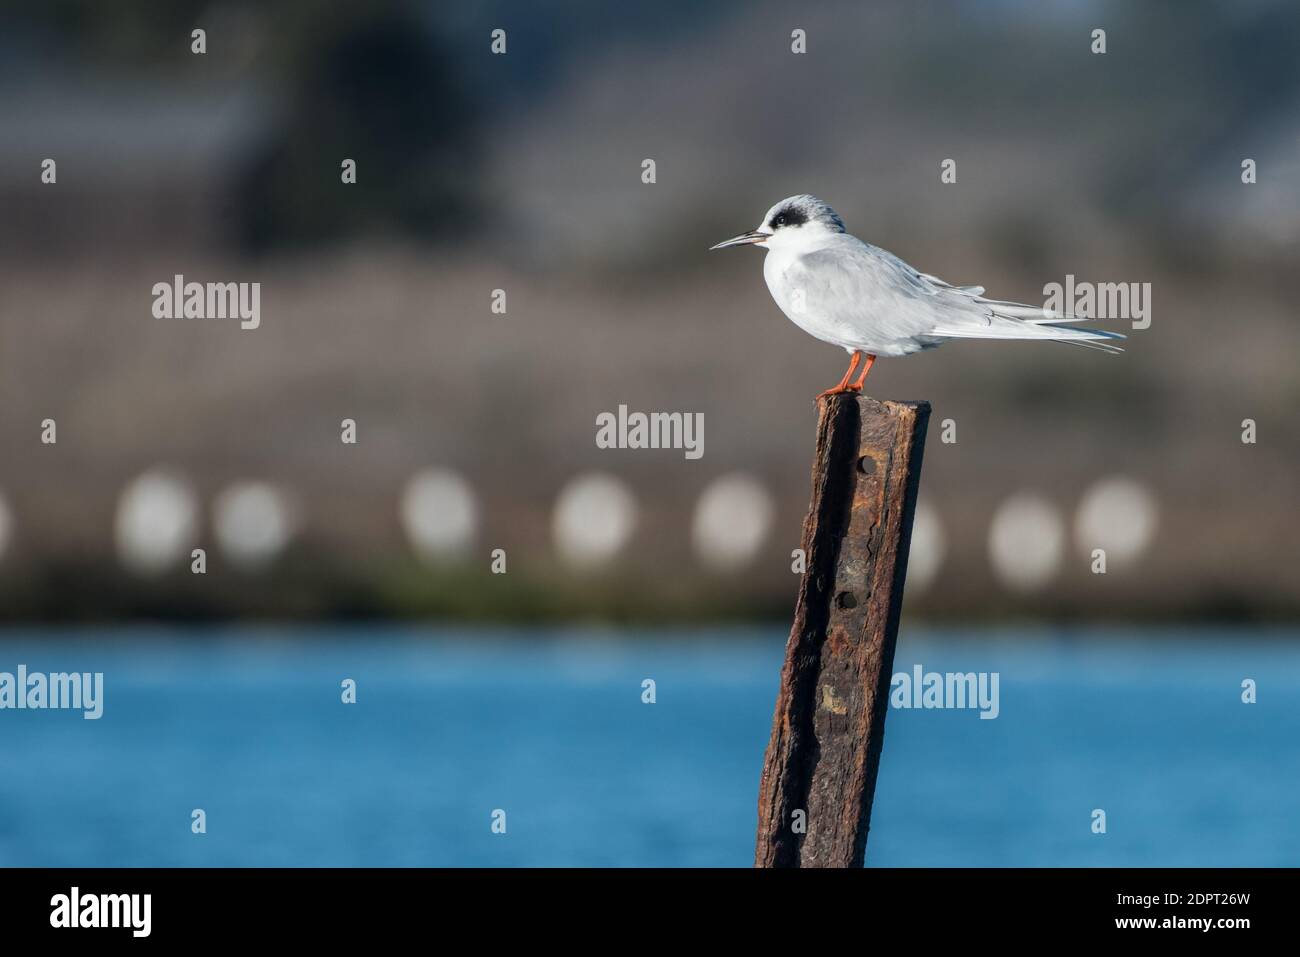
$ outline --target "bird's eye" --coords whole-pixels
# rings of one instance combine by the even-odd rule
[[[798,208],[786,207],[773,216],[770,224],[773,229],[784,227],[794,228],[802,226],[808,221],[807,216]]]

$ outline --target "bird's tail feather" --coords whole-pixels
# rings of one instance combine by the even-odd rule
[[[1113,341],[1127,338],[1119,333],[1059,324],[1070,321],[1079,321],[1085,317],[1045,316],[1041,308],[1025,306],[1017,308],[1032,312],[1035,318],[1014,313],[1002,307],[1017,304],[989,303],[999,308],[990,316],[973,316],[967,320],[949,324],[935,330],[935,335],[954,338],[1013,339],[1032,339],[1065,342],[1111,353],[1124,352]]]
[[[1073,339],[1052,339],[1048,341],[1058,342],[1090,349],[1113,355],[1123,354],[1125,350],[1121,347],[1112,344],[1093,341],[1089,341]]]
[[[979,305],[987,308],[996,316],[1005,317],[1042,325],[1090,322],[1093,317],[1050,310],[1045,307],[1007,301],[991,300],[980,297],[975,300]]]

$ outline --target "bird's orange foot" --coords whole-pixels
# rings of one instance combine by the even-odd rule
[[[861,378],[855,385],[849,383],[862,357],[861,351],[854,351],[851,356],[850,365],[843,377],[835,386],[819,394],[817,400],[833,395],[861,391]]]
[[[819,400],[834,395],[856,393],[860,393],[862,389],[862,385],[858,382],[853,384],[841,384],[819,393],[815,398]]]

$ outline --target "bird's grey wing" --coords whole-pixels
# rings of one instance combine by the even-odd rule
[[[810,306],[814,301],[812,289],[826,288],[826,302],[818,307],[844,313],[846,322],[854,316],[869,315],[873,334],[891,339],[930,338],[1049,339],[1081,343],[1123,339],[1122,334],[1055,325],[1081,318],[1047,310],[1043,307],[984,298],[979,286],[957,287],[919,271],[888,251],[855,240],[801,257],[808,271]],[[1094,346],[1111,352],[1119,349],[1109,344]],[[852,328],[863,328],[861,317]]]
[[[1042,324],[1050,324],[1062,322],[1088,322],[1091,317],[1076,315],[1066,312],[1051,310],[1044,307],[1009,301],[997,300],[984,297],[985,288],[981,286],[954,286],[931,274],[918,273],[921,279],[933,285],[939,290],[965,296],[981,306],[987,307],[990,313]]]
[[[935,308],[939,288],[925,281],[921,274],[890,253],[846,236],[843,242],[799,256],[787,275],[794,289],[802,289],[806,307],[824,322],[843,332],[846,342],[867,334],[871,340],[906,340],[930,335],[941,314]]]
[[[1106,340],[1118,340],[1126,338],[1122,334],[1059,324],[1069,322],[1088,321],[1088,317],[1075,316],[1038,306],[985,298],[980,287],[952,287],[940,280],[939,295],[947,307],[943,318],[935,328],[936,335],[954,338],[1041,339],[1067,342],[1112,353],[1123,352],[1121,348]],[[934,278],[921,273],[922,281],[932,282]]]

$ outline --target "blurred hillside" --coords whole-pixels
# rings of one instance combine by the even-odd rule
[[[807,502],[815,394],[842,375],[844,354],[804,336],[770,302],[755,250],[704,251],[714,242],[753,226],[773,201],[808,190],[833,203],[853,232],[954,283],[981,283],[996,297],[1040,303],[1047,282],[1150,282],[1152,325],[1132,334],[1118,359],[1052,344],[970,342],[875,366],[869,392],[934,404],[921,497],[941,535],[928,540],[933,568],[909,595],[909,613],[938,617],[1293,618],[1300,609],[1296,523],[1300,385],[1293,280],[1300,226],[1300,76],[1294,53],[1300,9],[1284,2],[1225,6],[998,3],[938,4],[694,5],[382,5],[325,13],[314,4],[144,4],[119,11],[81,2],[5,14],[0,49],[0,449],[0,618],[256,616],[696,617],[788,615],[796,586],[789,564]],[[160,575],[140,575],[119,557],[123,493],[140,474],[163,468],[187,482],[200,509],[190,539],[211,553],[208,575],[189,574],[188,549]],[[636,504],[630,535],[610,560],[582,570],[557,559],[555,500],[575,476],[594,471],[619,479]],[[1129,563],[1094,576],[1075,512],[1090,487],[1113,476],[1135,481],[1155,503],[1155,531]],[[1003,503],[1029,490],[1059,513],[1065,542],[1040,585],[1018,589],[990,560],[990,530]],[[292,506],[292,533],[272,561],[241,568],[219,545],[214,503],[240,480],[272,483]],[[773,506],[738,513],[766,529],[746,560],[720,572],[702,562],[695,510],[710,482],[736,472],[751,478]],[[401,503],[411,477],[432,466],[462,475],[476,503],[465,540],[432,562],[413,547]],[[151,287],[178,274],[197,281],[261,282],[262,326],[153,319]],[[705,454],[597,449],[594,418],[618,409],[703,412]],[[208,29],[208,54],[188,53],[193,27]],[[339,183],[342,158],[357,159],[357,185]],[[42,158],[57,158],[57,185],[40,183]],[[507,29],[507,55],[491,55],[489,33]],[[509,553],[508,574],[489,572],[493,548]],[[943,159],[957,159],[957,184],[939,184]],[[1107,29],[1108,53],[1089,52],[1093,28]],[[793,28],[807,30],[808,53],[789,52]],[[1257,160],[1259,183],[1240,182],[1244,157]],[[40,443],[44,418],[57,420],[58,444]],[[345,418],[357,422],[357,444],[339,441]],[[1240,441],[1246,418],[1258,423],[1258,443]],[[656,160],[656,183],[640,181],[644,158]],[[506,315],[490,311],[495,289],[507,292]],[[944,419],[955,422],[956,443],[939,441]]]

